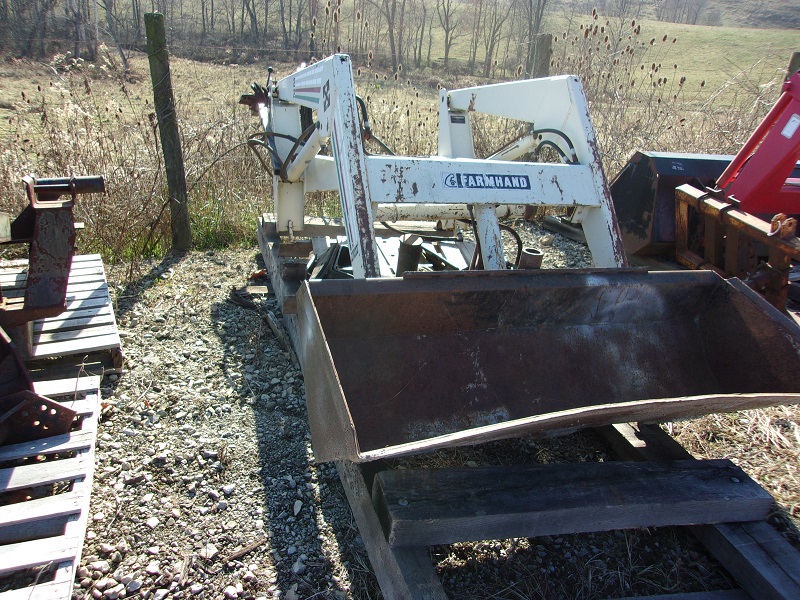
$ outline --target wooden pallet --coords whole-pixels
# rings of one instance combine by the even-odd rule
[[[120,340],[101,256],[95,254],[74,256],[68,284],[67,297],[67,310],[58,316],[33,322],[31,335],[26,348],[28,361],[33,363],[32,371],[45,360],[51,361],[56,358],[68,368],[85,360],[102,363],[106,371],[118,371],[122,366]],[[9,303],[21,303],[24,297],[27,274],[27,260],[6,261],[0,268],[0,289]]]
[[[87,523],[95,460],[95,444],[100,406],[99,394],[100,376],[83,376],[68,379],[40,381],[33,384],[36,391],[75,410],[79,415],[70,433],[39,440],[0,447],[0,500],[5,504],[0,507],[0,581],[5,585],[15,578],[14,589],[0,593],[0,600],[71,598],[76,569],[79,565]],[[44,568],[38,580],[33,576],[21,579],[28,569]]]

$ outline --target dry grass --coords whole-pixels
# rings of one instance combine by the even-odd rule
[[[99,65],[73,62],[59,55],[48,65],[7,60],[2,69],[7,84],[0,93],[2,152],[0,206],[16,212],[23,203],[21,175],[53,176],[103,174],[109,190],[105,197],[82,197],[77,214],[88,225],[81,237],[82,251],[98,251],[110,262],[164,254],[169,246],[167,194],[154,119],[148,65],[144,55],[131,56],[132,72],[122,73],[109,50],[102,51]],[[596,15],[585,22],[578,37],[563,36],[556,45],[553,72],[576,72],[585,81],[607,173],[613,175],[636,149],[734,153],[777,96],[780,77],[757,66],[710,94],[682,81],[672,39],[645,37],[638,24],[623,24],[618,36],[626,40],[626,48],[616,48],[605,41],[610,26]],[[265,82],[265,69],[256,66],[214,65],[172,58],[173,81],[182,136],[195,246],[202,249],[253,242],[255,215],[271,208],[271,180],[243,145],[249,133],[259,130],[259,123],[237,101],[253,81]],[[367,63],[356,70],[357,91],[368,101],[373,130],[397,155],[431,155],[436,149],[437,88],[440,83],[452,89],[482,83],[475,77],[438,78],[376,71]],[[518,134],[520,124],[476,115],[473,125],[478,156],[484,156]],[[335,193],[310,197],[308,212],[336,216],[340,211]],[[278,76],[288,75],[295,65],[277,65]]]
[[[712,87],[705,79],[688,76],[683,60],[694,54],[684,52],[677,36],[655,33],[635,20],[624,21],[604,19],[596,12],[573,31],[559,36],[554,51],[553,73],[570,73],[579,75],[584,83],[603,155],[606,172],[613,176],[637,150],[734,154],[738,151],[778,97],[785,72],[774,68],[774,56],[766,56]]]
[[[131,73],[122,73],[108,53],[100,67],[71,62],[57,56],[49,67],[29,69],[29,63],[18,63],[16,73],[5,75],[21,95],[6,110],[0,174],[3,183],[0,201],[4,209],[18,212],[25,198],[19,178],[28,173],[45,176],[102,174],[106,179],[107,195],[80,197],[76,217],[87,224],[80,240],[82,252],[100,251],[107,261],[134,260],[143,256],[163,255],[169,246],[168,198],[153,107],[146,58],[133,56]],[[173,59],[173,82],[179,116],[195,246],[199,248],[212,248],[251,241],[254,237],[254,217],[267,206],[270,182],[255,161],[251,160],[243,143],[255,127],[246,109],[237,105],[238,95],[248,90],[248,83],[257,72],[241,73],[235,68],[201,64]]]

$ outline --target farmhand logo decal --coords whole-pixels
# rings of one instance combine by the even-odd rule
[[[449,188],[487,189],[502,190],[514,190],[518,189],[527,190],[531,189],[530,182],[528,176],[510,175],[468,174],[466,173],[449,173],[444,176],[444,185]]]

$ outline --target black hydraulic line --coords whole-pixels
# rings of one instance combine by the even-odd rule
[[[476,245],[471,262],[470,260],[469,270],[473,270],[478,269],[480,264],[480,269],[483,269],[483,265],[482,258],[480,240],[478,234],[476,221],[474,217],[472,205],[467,204],[467,208],[470,215],[470,221],[475,239]]]
[[[267,165],[267,163],[257,148],[258,146],[262,147],[266,149],[269,156],[271,156],[268,145],[262,141],[257,139],[248,139],[247,144],[248,148],[253,152],[261,164],[265,172],[267,172],[270,176],[274,175],[274,170]]]
[[[280,169],[280,175],[282,180],[287,180],[287,169],[295,153],[301,145],[305,143],[312,133],[318,127],[318,123],[313,123],[304,130],[294,144],[287,156]]]
[[[514,228],[502,223],[498,223],[500,229],[509,232],[514,237],[517,247],[517,252],[514,264],[515,268],[518,266],[522,253],[523,247],[523,243],[521,238]],[[473,230],[475,234],[476,241],[479,247],[479,241],[477,237],[477,232],[473,221],[462,219],[458,219],[459,222],[468,223],[473,223]],[[472,216],[472,212],[470,209],[470,213]]]
[[[556,135],[562,138],[567,144],[570,150],[572,155],[575,156],[575,148],[573,143],[569,137],[563,132],[559,130],[550,128],[544,128],[542,129],[534,130],[529,133],[532,135],[541,135],[546,133]],[[573,160],[568,161],[573,164],[577,162],[577,159]]]
[[[363,128],[366,133],[371,136],[371,129],[368,116],[366,104],[364,100],[360,96],[356,95],[356,100],[360,110],[363,123]]]
[[[539,152],[542,147],[550,147],[554,149],[559,155],[564,162],[571,164],[570,160],[559,146],[553,142],[548,140],[542,140],[536,147],[533,152],[538,156]]]
[[[535,135],[550,134],[559,136],[564,140],[568,147],[572,156],[576,156],[575,148],[573,143],[569,137],[563,132],[559,130],[550,128],[542,128],[544,129],[532,130],[525,135]],[[577,164],[577,158],[573,159],[569,157],[559,148],[559,153],[568,164]],[[507,144],[500,149],[490,154],[490,156],[498,153],[511,146],[514,142]],[[548,140],[543,140],[537,148],[543,143],[551,144],[554,146],[558,147],[555,143]]]
[[[292,136],[285,134],[263,131],[251,135],[246,142],[249,148],[255,152],[267,172],[271,171],[266,166],[265,162],[261,156],[256,150],[257,146],[265,149],[269,154],[273,164],[273,171],[280,171],[282,168],[282,162],[278,156],[274,144],[270,143],[275,138],[280,138],[289,140],[293,142],[298,141]],[[266,138],[270,141],[268,142],[261,138]]]
[[[517,245],[517,251],[516,258],[513,264],[515,268],[518,268],[519,264],[522,254],[523,247],[523,243],[521,238],[514,228],[504,224],[499,224],[500,229],[509,232],[515,240]]]
[[[387,154],[395,156],[395,154],[382,140],[373,134],[370,126],[366,104],[364,100],[360,96],[356,95],[356,100],[360,111],[363,124],[362,126],[363,130],[362,137],[367,140],[374,140]]]

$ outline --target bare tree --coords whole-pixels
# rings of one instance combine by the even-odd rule
[[[240,37],[243,39],[258,40],[259,35],[258,33],[259,27],[255,8],[255,0],[242,0],[241,6],[240,27]],[[245,14],[247,15],[249,27],[248,36],[245,36],[244,30]]]
[[[105,11],[108,30],[116,46],[125,71],[129,71],[129,64],[121,45],[119,39],[118,31],[116,23],[116,16],[114,10],[115,4],[115,0],[104,0],[103,7]]]
[[[387,26],[387,34],[389,45],[391,68],[396,71],[400,62],[400,58],[403,54],[403,36],[405,20],[405,14],[408,0],[372,0],[373,4],[377,7],[384,18]]]
[[[510,15],[512,6],[511,2],[505,2],[502,0],[495,0],[490,2],[483,20],[482,35],[484,42],[484,54],[483,77],[489,77],[491,68],[494,61],[498,46],[501,40],[504,26]]]
[[[626,19],[637,19],[640,17],[647,0],[606,0],[603,7],[600,12],[609,17],[618,17]]]
[[[694,25],[698,24],[700,17],[704,12],[708,4],[708,0],[694,0],[694,2],[690,2],[687,8],[686,19],[686,23]]]
[[[533,70],[533,66],[537,61],[537,37],[541,32],[545,12],[549,0],[518,0],[522,5],[526,26],[524,31],[525,57],[524,73],[528,76],[532,75]]]
[[[436,7],[438,19],[444,34],[444,68],[448,67],[450,53],[454,42],[459,36],[460,16],[457,12],[457,6],[455,0],[437,0]]]
[[[707,6],[707,0],[656,0],[655,15],[658,20],[677,23],[697,24],[700,18]]]
[[[422,66],[422,59],[423,47],[425,36],[426,27],[431,28],[427,16],[427,8],[423,2],[421,3],[422,13],[421,26],[419,32],[416,58],[415,63],[418,68]]]
[[[473,0],[471,4],[473,17],[472,22],[472,32],[470,40],[468,67],[471,71],[476,68],[478,48],[481,46],[481,37],[484,26],[484,10],[486,2],[492,0]]]
[[[9,34],[10,40],[9,46],[13,47],[24,56],[45,55],[45,41],[48,18],[56,8],[57,0],[21,0],[16,2],[12,2],[7,6],[8,12],[7,26],[3,26],[4,34]],[[15,34],[21,34],[19,38],[15,38]]]

